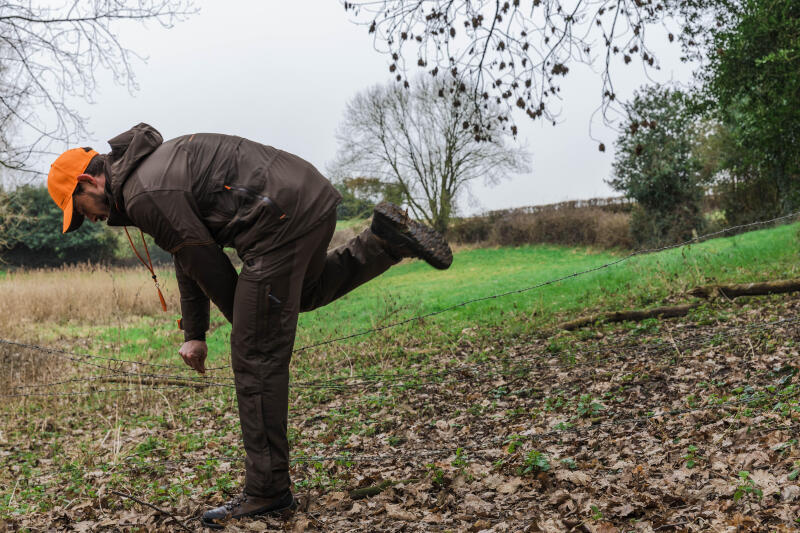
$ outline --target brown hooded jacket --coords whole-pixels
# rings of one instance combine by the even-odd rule
[[[198,134],[182,136],[165,142],[157,130],[143,123],[108,141],[112,150],[105,165],[112,210],[107,223],[114,226],[131,223],[152,236],[159,246],[173,254],[181,299],[182,325],[186,340],[204,339],[209,324],[209,299],[214,302],[228,320],[232,321],[237,273],[222,250],[223,246],[234,248],[242,260],[246,261],[279,247],[308,232],[321,222],[340,201],[341,197],[334,187],[309,163],[289,153],[239,137],[219,134]]]

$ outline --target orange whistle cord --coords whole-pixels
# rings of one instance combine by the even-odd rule
[[[124,227],[124,229],[130,244],[135,254],[140,261],[150,272],[155,284],[161,304],[162,309],[165,313],[167,310],[167,306],[155,273],[152,263],[151,257],[142,231],[140,229],[140,234],[142,242],[147,258],[147,263],[142,257],[138,251],[128,231],[127,227]]]

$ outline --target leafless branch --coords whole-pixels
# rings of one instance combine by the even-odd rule
[[[560,99],[561,80],[575,63],[593,65],[597,58],[596,51],[605,50],[601,76],[603,87],[599,105],[606,123],[614,123],[613,114],[619,112],[611,72],[617,57],[620,63],[628,64],[637,59],[643,64],[646,76],[650,69],[658,69],[658,60],[645,42],[645,30],[648,25],[664,23],[686,6],[679,0],[437,0],[410,2],[404,0],[360,1],[343,0],[343,5],[357,23],[365,25],[373,36],[375,48],[391,56],[390,70],[397,81],[406,87],[411,74],[406,67],[405,57],[417,56],[417,67],[434,77],[446,73],[462,82],[461,90],[470,87],[475,93],[471,99],[477,107],[469,125],[477,136],[492,136],[492,131],[508,129],[515,135],[517,130],[511,112],[518,108],[532,119],[556,120],[559,114],[552,101]],[[696,10],[702,9],[701,2],[690,0]]]
[[[461,82],[446,75],[435,79],[420,77],[410,84],[410,91],[396,84],[374,87],[357,95],[348,105],[344,121],[338,130],[339,154],[331,169],[333,174],[341,176],[366,176],[397,184],[401,187],[409,207],[415,215],[440,230],[445,230],[459,196],[466,193],[471,183],[478,179],[493,183],[513,173],[527,170],[529,157],[525,150],[515,147],[508,131],[477,139],[470,126],[474,121],[475,106],[468,100],[473,90],[459,90]]]
[[[115,81],[135,91],[136,85],[132,62],[139,57],[118,38],[121,25],[131,21],[142,23],[153,22],[167,28],[196,11],[190,0],[99,0],[67,2],[62,4],[27,1],[0,1],[0,127],[0,165],[11,171],[28,171],[32,156],[47,149],[53,143],[71,143],[85,133],[86,119],[67,102],[73,96],[90,101],[97,88],[96,73],[101,69],[109,71]]]

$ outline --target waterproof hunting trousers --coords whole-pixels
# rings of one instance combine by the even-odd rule
[[[245,262],[236,286],[231,344],[232,360],[246,460],[245,492],[254,496],[271,497],[290,489],[287,430],[289,365],[294,345],[298,314],[325,305],[385,271],[395,263],[368,229],[343,246],[327,253],[327,248],[335,228],[336,218],[334,210],[327,218],[308,233],[282,247]]]

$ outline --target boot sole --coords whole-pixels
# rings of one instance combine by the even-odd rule
[[[298,502],[294,495],[291,504],[283,508],[260,512],[252,512],[241,515],[234,519],[230,518],[225,521],[238,520],[242,518],[261,517],[287,517],[298,508]],[[221,530],[225,528],[227,524],[221,524],[207,521],[201,517],[200,521],[202,526],[216,530]]]
[[[444,270],[450,267],[453,259],[452,252],[447,242],[441,234],[433,229],[408,218],[405,212],[393,204],[384,202],[375,206],[373,219],[380,218],[381,222],[395,231],[391,238],[398,238],[418,257],[422,259],[435,268]]]

